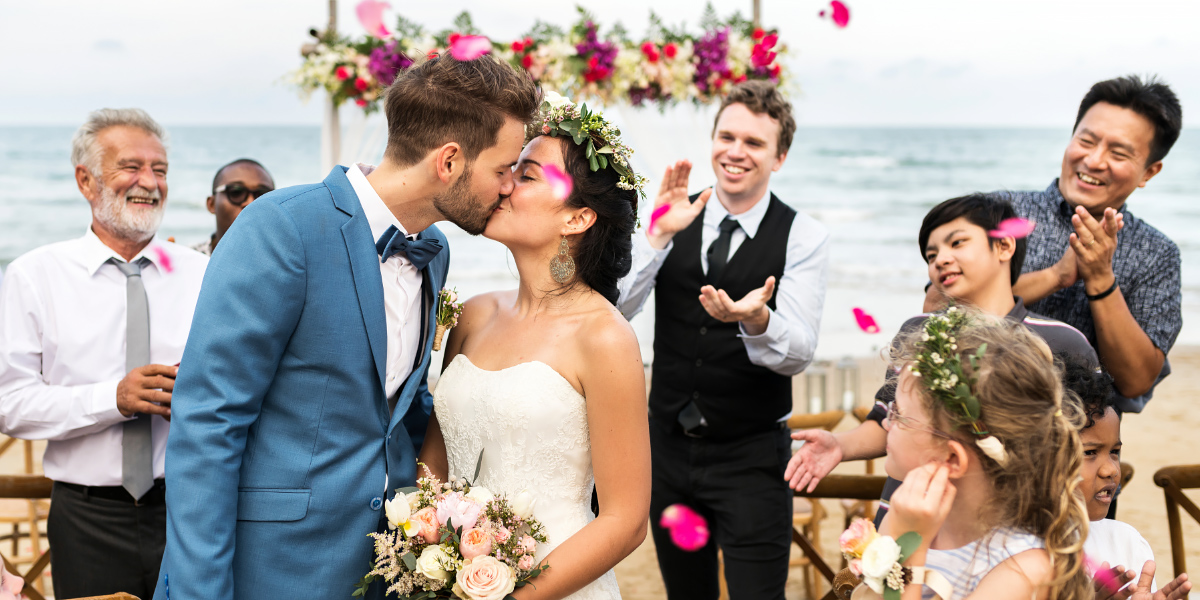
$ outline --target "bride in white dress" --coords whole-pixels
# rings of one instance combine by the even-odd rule
[[[576,145],[570,135],[557,138],[541,135],[529,142],[513,172],[514,188],[492,216],[483,235],[509,247],[520,277],[518,290],[485,294],[468,300],[456,326],[449,336],[442,375],[434,391],[434,410],[420,458],[438,477],[472,477],[481,451],[482,462],[477,484],[512,498],[525,489],[535,496],[534,516],[544,524],[548,540],[535,557],[551,567],[512,595],[519,600],[545,599],[608,600],[621,597],[611,568],[641,544],[646,534],[650,495],[650,458],[644,373],[637,340],[630,326],[614,306],[617,280],[630,270],[631,236],[635,228],[637,192],[617,186],[621,176],[610,167],[591,171],[584,146]],[[551,165],[573,177],[575,190],[565,201],[554,198]],[[569,277],[552,275],[551,263],[565,242],[575,270]],[[598,495],[599,515],[591,512],[593,481]],[[595,149],[607,142],[595,133]]]

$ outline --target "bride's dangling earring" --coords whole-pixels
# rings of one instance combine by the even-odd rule
[[[553,257],[550,262],[550,270],[554,281],[560,284],[565,284],[571,280],[575,273],[575,264],[573,259],[569,253],[569,248],[566,236],[563,235],[558,254]]]

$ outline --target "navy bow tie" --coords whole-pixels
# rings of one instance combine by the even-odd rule
[[[376,244],[376,248],[381,258],[381,264],[396,253],[404,253],[410,262],[419,270],[423,270],[436,255],[442,251],[443,247],[437,239],[430,238],[410,240],[393,225],[388,228],[380,237]]]

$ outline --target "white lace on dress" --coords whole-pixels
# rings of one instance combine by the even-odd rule
[[[443,436],[451,475],[471,478],[481,451],[483,455],[477,484],[510,498],[526,489],[537,498],[533,516],[544,525],[549,542],[540,546],[536,556],[539,561],[594,518],[589,504],[594,485],[585,399],[557,372],[541,361],[527,362],[494,372],[477,368],[465,355],[459,354],[441,376],[433,393],[435,413]],[[619,600],[620,594],[614,573],[610,571],[570,596],[568,600]]]

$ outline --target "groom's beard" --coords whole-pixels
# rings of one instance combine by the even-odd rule
[[[490,202],[473,194],[470,185],[472,177],[472,171],[469,165],[446,193],[437,195],[433,200],[434,207],[448,220],[471,235],[478,235],[482,234],[493,211],[499,203],[499,198]]]

